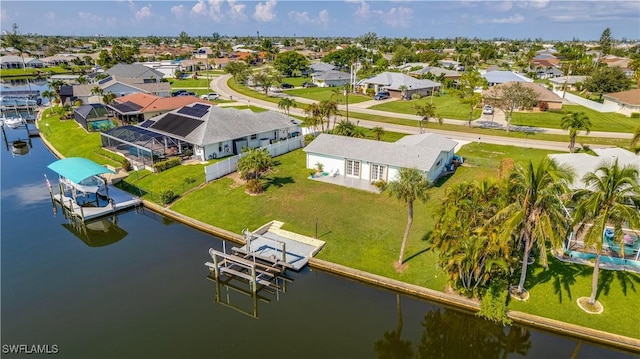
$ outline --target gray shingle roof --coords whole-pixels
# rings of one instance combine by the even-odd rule
[[[141,64],[117,64],[105,71],[108,74],[130,79],[134,78],[143,79],[153,77],[163,78],[163,73],[153,69]]]
[[[321,72],[316,75],[317,78],[325,81],[340,80],[348,80],[350,79],[350,75],[351,74],[340,71],[335,70],[331,70],[329,71]]]
[[[490,83],[503,83],[515,81],[516,82],[532,82],[534,81],[523,76],[510,71],[490,71],[480,75],[483,77]]]
[[[297,119],[289,117],[281,113],[273,111],[268,111],[259,113],[255,113],[250,110],[240,110],[209,105],[209,110],[203,117],[198,119],[205,122],[194,129],[189,133],[184,136],[176,136],[175,134],[163,133],[181,139],[193,144],[204,146],[224,141],[291,127],[300,123]],[[180,109],[168,113],[187,118],[197,118],[177,112],[181,110]],[[163,114],[149,120],[157,121],[169,114]],[[192,107],[192,105],[184,107]]]
[[[308,153],[314,153],[377,163],[402,168],[416,168],[420,170],[427,171],[431,169],[434,163],[442,152],[448,152],[454,149],[456,142],[435,134],[430,133],[426,134],[406,136],[404,141],[400,141],[393,143],[326,134],[321,134],[303,149]]]
[[[375,84],[383,86],[386,89],[400,91],[400,87],[403,85],[412,90],[419,89],[439,87],[441,84],[430,80],[421,80],[401,73],[389,72],[384,72],[373,77],[361,81],[360,83],[367,84]]]

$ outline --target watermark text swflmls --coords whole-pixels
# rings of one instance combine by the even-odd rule
[[[57,344],[50,345],[48,344],[43,345],[37,344],[2,344],[2,354],[59,354],[59,348]]]

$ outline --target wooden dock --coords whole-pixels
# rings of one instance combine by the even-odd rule
[[[66,195],[64,191],[61,188],[60,193],[55,194],[51,192],[51,197],[54,205],[59,204],[62,208],[71,218],[84,221],[110,215],[130,208],[139,206],[142,202],[139,198],[134,197],[114,187],[109,186],[110,199],[109,203],[105,206],[98,207],[84,206],[79,205],[75,199]]]

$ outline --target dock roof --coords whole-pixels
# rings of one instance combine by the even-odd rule
[[[66,178],[75,183],[80,183],[85,179],[93,176],[105,173],[115,173],[115,172],[86,158],[76,157],[71,157],[59,160],[48,165],[47,167],[57,173],[61,176]]]

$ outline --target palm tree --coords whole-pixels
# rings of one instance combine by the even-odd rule
[[[383,190],[390,194],[408,205],[408,221],[404,233],[398,262],[401,266],[403,263],[403,259],[406,246],[406,243],[413,220],[413,212],[414,202],[417,200],[427,201],[429,197],[427,191],[429,187],[429,183],[422,172],[415,168],[400,168],[397,180],[390,182]]]
[[[47,90],[43,90],[41,94],[42,97],[47,99],[49,103],[50,106],[52,106],[52,104],[51,99],[55,97],[55,93],[53,91]]]
[[[292,107],[297,108],[297,104],[295,99],[291,98],[283,98],[279,101],[278,106],[278,108],[284,110],[287,115],[288,117],[289,115],[289,111],[290,107]]]
[[[353,137],[355,126],[353,123],[347,120],[342,120],[338,122],[338,123],[334,128],[332,132],[337,135],[352,137]]]
[[[406,98],[406,93],[408,89],[407,85],[404,85],[404,84],[398,87],[401,92],[402,99],[405,100]]]
[[[563,116],[560,124],[562,129],[569,130],[569,136],[570,140],[569,149],[572,154],[574,151],[575,143],[578,132],[584,130],[588,136],[590,132],[591,123],[589,117],[583,112],[570,112]]]
[[[436,119],[440,125],[443,123],[443,118],[436,113],[436,106],[430,103],[429,104],[421,105],[417,104],[413,107],[416,112],[416,114],[422,118],[419,121],[420,129],[420,133],[424,133],[423,132],[422,124],[425,123],[425,128],[431,118]]]
[[[631,142],[630,146],[634,147],[634,151],[636,154],[640,152],[640,146],[638,146],[640,143],[640,126],[639,126],[635,128],[633,136]]]
[[[569,192],[568,186],[573,180],[573,174],[570,168],[558,164],[546,156],[536,169],[530,160],[526,167],[517,166],[509,177],[509,205],[498,212],[491,220],[502,224],[503,236],[510,238],[515,237],[516,242],[524,247],[524,251],[522,259],[522,270],[519,283],[517,287],[517,294],[522,294],[524,290],[524,283],[526,278],[529,254],[535,244],[539,248],[542,264],[546,267],[546,246],[545,242],[547,238],[555,245],[562,242],[565,236],[569,221],[566,215],[562,198]]]
[[[104,93],[102,97],[102,100],[104,104],[111,104],[114,100],[116,97],[116,95],[112,92],[106,92],[108,93]]]
[[[319,113],[321,118],[326,119],[327,125],[327,130],[330,123],[331,116],[334,116],[334,128],[335,126],[335,117],[338,113],[337,101],[329,99],[324,99],[319,102],[318,106],[320,113]],[[324,133],[324,127],[323,130]]]
[[[640,225],[640,213],[637,209],[640,205],[640,198],[639,169],[633,166],[620,167],[617,159],[612,163],[603,161],[595,171],[585,174],[582,180],[584,188],[576,191],[573,196],[576,201],[575,222],[578,226],[576,230],[577,235],[584,234],[584,245],[595,245],[597,254],[595,259],[592,283],[592,291],[589,301],[589,305],[594,305],[596,300],[599,269],[604,232],[607,227],[613,227],[615,238],[623,238],[622,226],[627,224],[636,228]]]
[[[94,86],[91,90],[91,94],[94,95],[98,95],[96,96],[102,97],[104,94],[104,90],[99,86]]]
[[[60,88],[66,84],[63,80],[57,79],[50,82],[49,82],[48,86],[54,91],[59,102],[60,102],[61,105],[62,103]]]
[[[308,126],[313,126],[316,131],[319,124],[321,127],[321,132],[324,132],[324,118],[321,114],[321,109],[318,103],[312,103],[307,105],[307,106],[304,110],[306,117],[305,121]]]
[[[371,131],[375,140],[379,141],[382,140],[385,134],[385,129],[379,126],[374,126],[376,127],[371,128]]]

